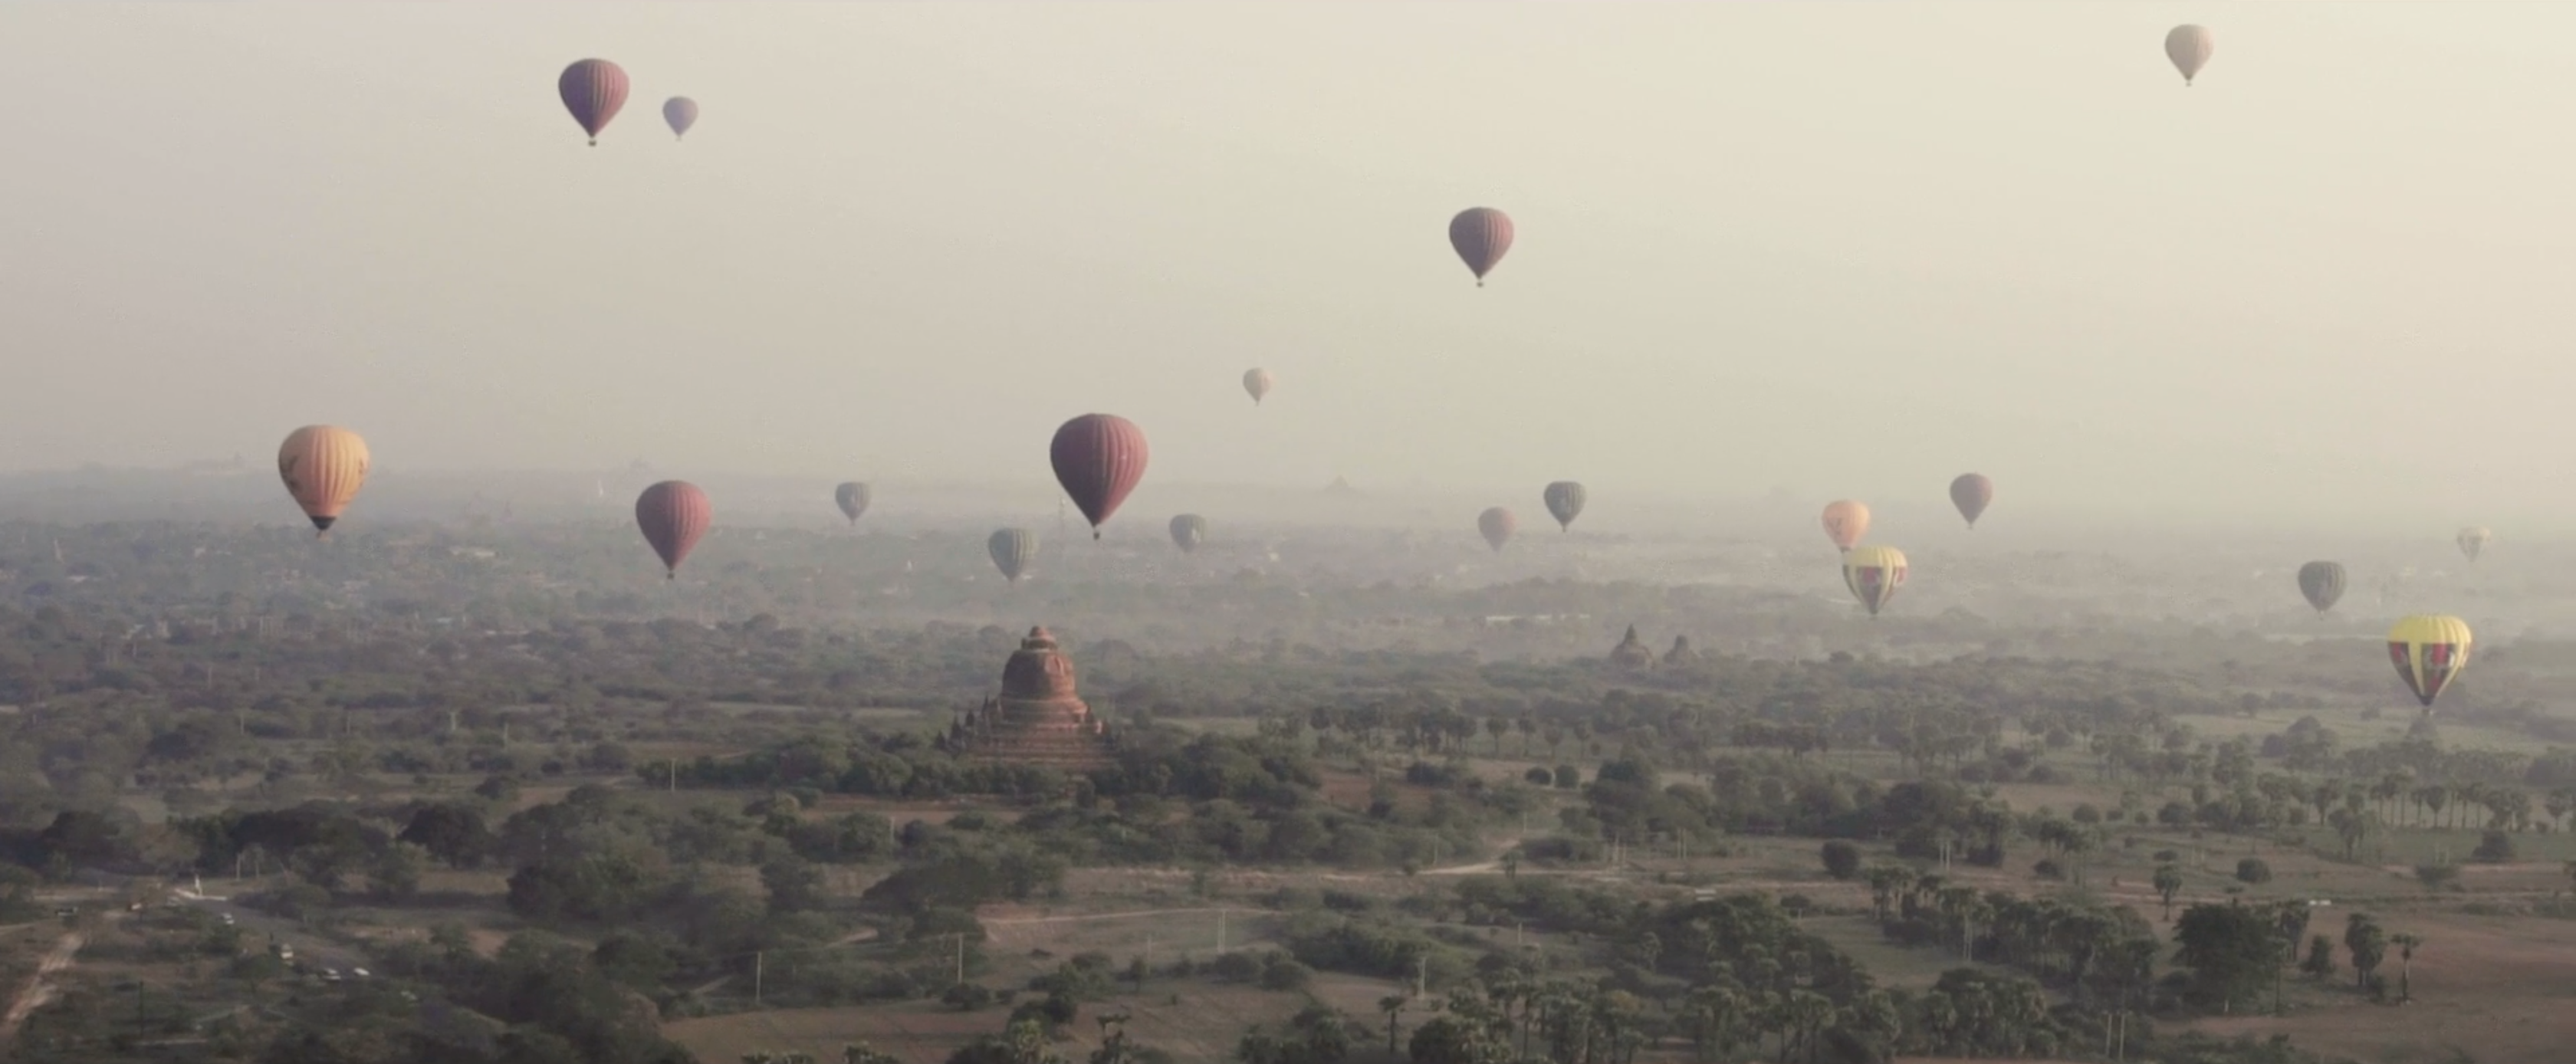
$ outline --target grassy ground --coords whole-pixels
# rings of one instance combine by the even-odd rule
[[[2205,1020],[2193,1026],[2217,1034],[2288,1035],[2296,1046],[2375,1064],[2440,1064],[2462,1053],[2479,1062],[2566,1061],[2576,1040],[2576,921],[2418,913],[2385,915],[2381,922],[2391,930],[2418,933],[2427,940],[2412,964],[2413,1003],[2401,1006],[2372,1004],[2343,987],[2301,989],[2288,1016],[2256,1016]],[[2381,971],[2393,979],[2399,963],[2392,954]]]

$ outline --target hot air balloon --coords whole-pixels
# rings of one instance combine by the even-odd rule
[[[1949,488],[1950,497],[1972,531],[1976,522],[1992,501],[1994,490],[1992,481],[1982,474],[1966,473],[1954,479]]]
[[[1517,529],[1516,516],[1508,509],[1501,507],[1493,507],[1485,510],[1479,515],[1477,524],[1481,535],[1495,551],[1499,552]]]
[[[2388,652],[2399,674],[2429,716],[2436,699],[2454,677],[2469,664],[2472,637],[2469,627],[2460,617],[2444,615],[2412,615],[2399,620],[2388,635]]]
[[[1185,553],[1193,553],[1206,536],[1207,523],[1204,517],[1196,514],[1181,514],[1172,518],[1169,524],[1170,535],[1177,546]]]
[[[1068,421],[1057,430],[1051,445],[1051,464],[1061,485],[1094,529],[1094,539],[1099,539],[1099,526],[1111,517],[1142,477],[1148,463],[1148,447],[1141,429],[1123,418],[1104,414],[1087,414]]]
[[[1866,535],[1870,522],[1870,512],[1864,504],[1849,500],[1839,500],[1826,505],[1822,515],[1822,525],[1831,542],[1842,551],[1849,552]]]
[[[994,563],[1009,582],[1017,583],[1037,553],[1039,541],[1035,532],[1019,528],[1006,528],[995,531],[988,540],[988,552]]]
[[[317,529],[317,539],[326,534],[362,487],[371,465],[367,444],[355,432],[335,426],[313,425],[296,429],[283,441],[278,454],[278,471],[288,491]]]
[[[836,487],[834,494],[836,504],[853,526],[867,509],[872,501],[872,490],[869,484],[861,482],[844,482]]]
[[[1264,368],[1255,368],[1245,371],[1242,380],[1243,386],[1258,406],[1272,388],[1275,382],[1272,374]]]
[[[2468,560],[2474,563],[2478,560],[2484,547],[2492,538],[2492,532],[2485,527],[2472,526],[2461,529],[2454,538],[2458,547]]]
[[[2214,50],[2214,38],[2206,27],[2186,24],[2174,27],[2165,38],[2165,50],[2170,60],[2185,78],[2187,88],[2191,86],[2197,74],[2209,60]]]
[[[1461,212],[1452,218],[1449,228],[1449,237],[1455,251],[1473,273],[1479,287],[1483,287],[1483,279],[1499,262],[1511,246],[1515,228],[1508,216],[1493,208],[1475,207]]]
[[[681,481],[664,481],[649,486],[638,497],[635,506],[637,524],[650,545],[666,566],[666,579],[676,579],[676,569],[708,530],[712,521],[711,502],[705,493],[693,484]]]
[[[1580,515],[1588,498],[1586,490],[1581,483],[1570,481],[1560,481],[1548,484],[1543,491],[1543,502],[1549,513],[1560,522],[1561,532],[1569,530],[1571,522]]]
[[[699,105],[689,97],[673,97],[666,101],[662,109],[666,122],[675,134],[675,139],[682,139],[699,117]]]
[[[2303,596],[2321,616],[2332,608],[2344,593],[2347,582],[2346,570],[2341,564],[2329,561],[2312,561],[2301,566],[2297,574],[2297,584]]]
[[[626,73],[612,61],[594,58],[577,61],[566,68],[559,77],[559,93],[566,108],[589,137],[589,143],[595,147],[597,136],[620,110],[628,94],[629,84]]]
[[[1905,556],[1893,547],[1867,546],[1851,550],[1843,559],[1843,572],[1847,586],[1874,618],[1883,607],[1906,581],[1908,572]]]

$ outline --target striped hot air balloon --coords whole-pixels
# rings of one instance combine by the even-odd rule
[[[1582,512],[1588,499],[1588,493],[1581,483],[1570,481],[1560,481],[1548,484],[1543,491],[1543,503],[1550,515],[1560,522],[1561,532],[1570,530],[1570,525]]]
[[[2446,615],[2413,615],[2398,620],[2387,636],[2388,652],[2401,679],[2418,699],[2423,711],[2429,716],[2435,701],[2455,676],[2469,664],[2472,641],[2470,627],[2459,617]]]
[[[681,481],[665,481],[651,485],[640,494],[635,505],[636,522],[647,542],[666,565],[666,579],[676,579],[676,569],[709,529],[712,522],[712,507],[708,496],[695,485]]]
[[[588,136],[590,145],[595,147],[598,135],[620,111],[628,95],[629,83],[627,75],[616,63],[603,59],[591,58],[577,61],[568,66],[559,77],[558,88],[563,104]]]
[[[2312,561],[2302,565],[2296,574],[2296,581],[2303,596],[2321,616],[2330,610],[2346,591],[2347,575],[2343,565],[2330,561]]]
[[[1141,480],[1149,458],[1147,443],[1141,429],[1123,418],[1105,414],[1087,414],[1065,422],[1054,436],[1050,450],[1051,463],[1061,486],[1093,527],[1095,539],[1099,538],[1099,526],[1109,519]]]
[[[296,429],[283,441],[278,454],[278,470],[287,490],[317,529],[317,538],[327,534],[362,487],[372,463],[364,440],[351,430],[329,425],[309,425]]]
[[[1893,547],[1868,546],[1854,549],[1844,556],[1843,571],[1848,589],[1864,606],[1874,618],[1907,580],[1908,568],[1905,556]]]

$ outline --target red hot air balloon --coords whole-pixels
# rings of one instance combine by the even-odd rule
[[[577,61],[566,68],[559,77],[559,93],[565,106],[590,139],[590,144],[595,147],[597,136],[620,110],[628,95],[629,83],[626,73],[613,62],[594,58]]]
[[[676,569],[711,526],[712,508],[707,495],[695,485],[681,481],[665,481],[651,485],[638,497],[635,508],[638,526],[650,545],[665,563],[669,579],[676,579]]]
[[[1516,531],[1517,525],[1516,516],[1508,509],[1501,507],[1492,507],[1483,511],[1478,518],[1479,532],[1495,552],[1499,552]]]
[[[1094,529],[1094,539],[1099,539],[1099,526],[1109,519],[1142,478],[1148,462],[1148,446],[1142,431],[1132,423],[1115,415],[1087,414],[1064,423],[1055,434],[1051,446],[1051,462],[1059,482]]]
[[[1480,288],[1486,274],[1491,271],[1510,248],[1514,233],[1513,223],[1505,214],[1492,208],[1476,207],[1461,212],[1451,219],[1449,237],[1455,251],[1473,273]]]
[[[693,99],[686,97],[673,97],[664,103],[663,112],[667,125],[674,131],[675,139],[683,138],[696,121],[699,114],[699,106]]]

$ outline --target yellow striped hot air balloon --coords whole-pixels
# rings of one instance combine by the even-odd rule
[[[1898,549],[1882,546],[1864,546],[1851,549],[1843,558],[1843,572],[1847,586],[1874,618],[1882,608],[1906,581],[1908,568],[1905,556]]]
[[[317,529],[317,539],[326,534],[360,490],[370,469],[370,454],[362,437],[350,430],[336,426],[310,425],[294,430],[281,445],[278,456],[279,473],[288,491]]]
[[[2467,623],[2457,616],[2427,614],[2407,616],[2397,622],[2387,636],[2390,657],[2402,680],[2417,697],[2426,714],[2430,714],[2436,699],[2452,679],[2469,664],[2473,636]]]

